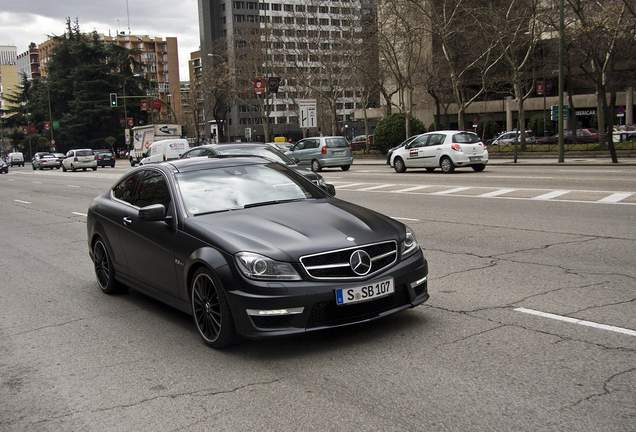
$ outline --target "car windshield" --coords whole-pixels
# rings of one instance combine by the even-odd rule
[[[55,158],[56,156],[52,154],[43,154],[42,153],[41,158]]]
[[[90,150],[78,150],[80,151],[76,151],[76,156],[93,156],[93,152]]]
[[[292,160],[276,149],[272,147],[254,146],[256,147],[225,147],[221,146],[217,148],[221,155],[251,155],[260,156],[287,165],[291,165],[295,164]]]
[[[267,164],[241,165],[180,173],[176,175],[178,186],[187,210],[190,215],[195,216],[204,214],[234,210],[264,205],[278,204],[284,202],[302,200],[325,197],[310,182],[298,177],[277,162]]]
[[[476,134],[468,133],[459,133],[453,135],[453,143],[461,143],[465,144],[476,143],[480,142],[480,138]]]
[[[344,137],[338,137],[334,138],[327,138],[325,139],[327,147],[330,148],[334,148],[349,147],[349,143],[347,141]]]

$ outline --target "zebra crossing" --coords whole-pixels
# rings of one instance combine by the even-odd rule
[[[335,186],[338,191],[386,193],[417,195],[448,196],[495,199],[511,199],[558,202],[575,202],[584,203],[607,204],[636,205],[636,192],[597,191],[589,190],[561,190],[530,188],[502,188],[478,186],[421,185],[393,184],[336,181],[328,181]]]

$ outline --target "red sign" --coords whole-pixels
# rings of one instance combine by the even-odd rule
[[[30,133],[34,133],[36,132],[36,128],[35,125],[30,125],[29,127],[29,131]]]
[[[128,126],[134,126],[134,119],[133,117],[129,117],[128,116],[127,121]]]
[[[153,99],[153,109],[157,110],[161,110],[162,102],[160,99]]]
[[[27,126],[22,126],[21,125],[22,133],[26,135],[28,133],[28,129]]]
[[[49,131],[51,127],[51,123],[49,121],[45,121],[43,125],[44,125],[44,130]]]
[[[148,110],[150,105],[150,101],[148,100],[141,100],[140,109],[142,111],[146,111]]]
[[[537,95],[544,95],[545,90],[544,87],[545,86],[544,81],[537,81],[535,91]]]
[[[265,78],[259,77],[255,78],[254,78],[253,84],[254,92],[255,95],[260,95],[265,93]]]

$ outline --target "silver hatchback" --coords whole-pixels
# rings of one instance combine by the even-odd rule
[[[289,157],[295,161],[300,165],[309,165],[313,171],[317,172],[327,167],[339,167],[344,171],[348,170],[353,163],[353,157],[349,143],[343,136],[329,136],[327,137],[313,137],[300,140],[285,153]]]

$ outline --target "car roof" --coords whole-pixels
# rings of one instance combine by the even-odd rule
[[[204,157],[177,159],[162,163],[150,165],[148,165],[149,167],[156,166],[171,166],[179,172],[189,172],[201,170],[220,168],[235,166],[253,165],[271,163],[271,160],[256,156],[230,156],[214,155],[209,157]]]

